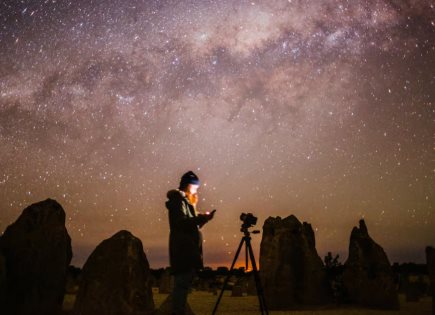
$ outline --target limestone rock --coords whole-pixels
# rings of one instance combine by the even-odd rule
[[[237,280],[232,289],[232,296],[253,296],[257,295],[257,290],[253,272],[249,272],[251,273],[247,273],[239,278]]]
[[[257,288],[254,275],[255,274],[251,273],[248,275],[247,276],[246,284],[247,288],[247,295],[249,296],[253,296],[257,295]]]
[[[96,314],[113,315],[137,315],[150,314],[154,309],[149,265],[140,240],[127,231],[120,231],[110,238],[105,240],[97,246],[88,259],[83,267],[81,277],[81,282],[74,308],[74,314],[79,315],[92,315]]]
[[[4,305],[6,302],[6,295],[5,297],[6,291],[6,261],[4,256],[0,250],[0,305]]]
[[[5,285],[4,308],[6,314],[54,314],[61,310],[64,292],[66,272],[72,257],[71,240],[65,227],[65,213],[61,205],[54,200],[49,199],[33,204],[25,209],[15,223],[9,226],[0,239],[0,250],[3,254],[7,278]]]
[[[349,249],[349,256],[344,265],[343,284],[345,290],[345,294],[350,302],[366,307],[384,309],[399,309],[398,294],[395,284],[393,271],[387,256],[382,248],[370,237],[364,220],[360,220],[359,224],[359,228],[354,227],[351,234]]]
[[[234,285],[232,289],[231,297],[242,297],[246,292],[246,288],[241,285]]]
[[[204,291],[208,292],[211,286],[210,284],[210,280],[208,279],[199,279],[199,281],[197,287],[198,291]]]
[[[427,268],[428,270],[430,280],[432,299],[432,314],[435,315],[435,248],[427,246],[426,249]]]
[[[305,222],[302,224],[295,216],[291,215],[285,219],[269,217],[264,224],[260,252],[260,273],[262,285],[264,290],[266,303],[269,309],[273,310],[282,309],[294,309],[304,305],[318,305],[330,302],[331,296],[323,263],[315,248],[315,236],[310,224]]]

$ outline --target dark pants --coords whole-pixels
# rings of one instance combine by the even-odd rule
[[[172,295],[172,313],[178,315],[185,314],[185,308],[187,300],[187,296],[192,283],[195,272],[192,270],[187,272],[179,273],[174,274],[174,287]]]

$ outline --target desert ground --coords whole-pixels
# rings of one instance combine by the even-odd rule
[[[431,314],[432,301],[429,297],[424,299],[417,303],[407,303],[404,296],[400,296],[401,309],[397,311],[369,310],[350,307],[330,307],[327,309],[296,311],[270,311],[269,314],[280,315],[292,314],[299,315],[321,315],[337,314],[364,315],[368,314],[373,315],[388,315],[399,314],[403,315],[407,314],[412,315],[427,315]],[[235,297],[230,297],[230,291],[227,291],[221,301],[217,313],[220,314],[230,314],[245,315],[260,314],[258,300],[256,296]],[[189,295],[189,303],[196,315],[210,315],[218,297],[208,292],[196,291]],[[154,300],[157,308],[167,296],[162,294],[154,294]]]
[[[430,315],[432,311],[432,301],[430,297],[426,297],[417,302],[406,302],[405,298],[402,294],[400,297],[400,310],[391,311],[385,310],[375,310],[365,309],[349,306],[330,306],[322,309],[310,310],[278,311],[268,311],[272,315]],[[258,300],[256,296],[230,297],[230,291],[226,291],[219,305],[217,314],[251,315],[260,314]],[[217,296],[211,293],[202,291],[193,291],[188,298],[189,304],[196,315],[211,315],[213,309],[217,299]],[[168,296],[168,294],[160,294],[153,290],[153,296],[156,308],[158,308]],[[64,307],[65,311],[71,311],[74,299],[72,295],[65,299]]]

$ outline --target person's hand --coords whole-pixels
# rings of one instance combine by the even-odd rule
[[[209,220],[213,219],[214,215],[216,211],[216,209],[215,209],[209,213],[206,213],[208,221],[211,221]]]

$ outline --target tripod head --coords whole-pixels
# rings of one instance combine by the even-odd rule
[[[253,234],[259,234],[260,232],[260,230],[256,230],[250,231],[249,232],[248,227],[244,227],[243,224],[240,231],[243,232],[246,237],[250,237],[251,232]]]
[[[261,232],[259,230],[255,230],[251,232],[248,229],[251,227],[255,226],[255,225],[257,221],[257,217],[256,217],[251,213],[243,213],[240,215],[240,219],[242,222],[241,228],[241,232],[243,232],[245,236],[249,237],[250,235],[250,233],[257,234]]]

